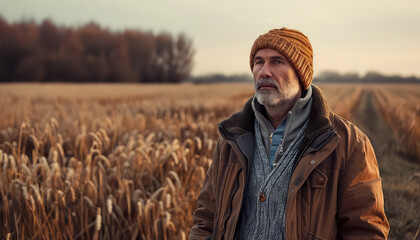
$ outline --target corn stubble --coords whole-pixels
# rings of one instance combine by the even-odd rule
[[[163,96],[159,94],[161,86],[141,86],[140,96],[98,96],[98,91],[109,91],[109,86],[99,86],[94,97],[81,96],[79,88],[71,98],[72,91],[65,93],[69,96],[39,96],[30,91],[19,94],[6,94],[0,97],[0,104],[7,107],[0,110],[0,190],[0,238],[11,239],[187,239],[192,225],[192,216],[196,206],[196,200],[211,162],[218,136],[217,123],[239,109],[253,93],[252,85],[170,86]],[[353,110],[357,106],[361,91],[359,87],[346,89],[328,86],[323,86],[332,109],[344,117],[351,118]]]

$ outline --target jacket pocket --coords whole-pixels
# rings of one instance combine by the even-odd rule
[[[313,233],[309,232],[308,235],[307,240],[325,240],[327,239],[323,238],[317,236]]]
[[[315,169],[311,174],[310,178],[310,182],[311,188],[325,188],[328,180],[328,177],[318,169],[316,167]]]

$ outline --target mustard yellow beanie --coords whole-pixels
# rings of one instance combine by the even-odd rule
[[[269,32],[259,36],[255,41],[251,49],[250,58],[250,66],[253,71],[253,59],[258,50],[265,48],[269,48],[277,50],[285,57],[286,57],[294,68],[299,77],[304,90],[308,89],[313,79],[313,52],[312,47],[307,36],[296,30],[285,28],[273,29],[269,31]]]

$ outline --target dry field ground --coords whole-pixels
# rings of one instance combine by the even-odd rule
[[[216,123],[240,109],[253,92],[252,84],[192,85],[141,85],[5,84],[0,84],[0,239],[187,239],[198,194],[206,172],[211,162],[212,153],[218,137]],[[321,84],[330,105],[336,113],[353,121],[370,137],[376,152],[383,182],[386,212],[391,225],[390,239],[420,239],[420,85],[367,85]]]

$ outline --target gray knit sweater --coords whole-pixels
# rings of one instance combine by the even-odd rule
[[[270,131],[274,130],[267,120],[254,104],[259,104],[253,102],[253,107],[256,117],[255,123],[254,152],[254,158],[251,165],[249,180],[247,184],[245,200],[239,221],[239,226],[236,233],[236,239],[285,239],[285,213],[288,188],[293,169],[293,165],[301,142],[303,138],[312,101],[311,100],[312,91],[309,89],[304,98],[299,99],[288,115],[284,139],[287,144],[286,150],[283,155],[276,153],[275,160],[278,164],[271,170],[269,165],[268,154],[270,146],[267,141]],[[292,136],[291,140],[288,136]]]

